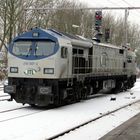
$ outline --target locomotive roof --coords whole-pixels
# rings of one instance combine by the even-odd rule
[[[25,32],[21,34],[14,39],[14,41],[21,39],[27,39],[25,40],[36,39],[52,39],[50,40],[55,41],[61,38],[65,39],[70,41],[72,45],[84,47],[92,47],[92,44],[90,40],[90,42],[86,39],[85,38],[81,38],[81,37],[66,33],[57,31],[53,29],[45,29],[37,28],[33,28],[33,29],[27,32]],[[37,33],[40,35],[36,36],[33,36],[33,33]]]
[[[106,47],[118,49],[122,49],[122,47],[120,46],[116,46],[112,44],[106,43],[98,43],[94,41],[93,44],[96,45],[103,47]]]
[[[112,44],[102,43],[93,42],[93,41],[89,39],[82,37],[84,36],[73,35],[68,33],[60,32],[57,31],[52,29],[48,29],[51,31],[55,33],[64,37],[64,36],[68,38],[76,40],[83,41],[90,43],[92,42],[94,44],[99,45],[97,46],[102,46],[112,48],[119,49],[122,47],[120,46],[121,47],[113,45]]]
[[[53,29],[47,29],[50,31],[63,37],[65,36],[66,37],[72,39],[76,39],[85,41],[85,40],[79,37],[68,33],[57,31]]]
[[[55,41],[60,38],[66,39],[71,41],[72,45],[80,46],[85,47],[92,47],[94,45],[102,46],[107,47],[119,49],[122,47],[118,47],[116,46],[111,44],[99,43],[95,41],[85,38],[81,36],[74,35],[67,33],[62,32],[52,29],[47,29],[37,28],[38,27],[34,28],[27,32],[25,32],[21,34],[14,39],[14,41],[21,39],[39,39],[37,38],[42,39],[53,39],[51,40]],[[39,37],[33,37],[33,33],[39,33]]]
[[[20,38],[25,38],[29,37],[27,38],[32,37],[32,34],[29,33],[36,32],[43,33],[44,31],[44,34],[42,34],[41,33],[40,38],[45,38],[47,34],[49,34],[57,38],[63,38],[72,39],[84,41],[88,41],[83,38],[81,38],[78,36],[67,33],[62,32],[52,29],[47,29],[37,28],[38,27],[34,28],[27,32],[25,32],[17,37]]]

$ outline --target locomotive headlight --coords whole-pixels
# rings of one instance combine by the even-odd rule
[[[54,68],[44,68],[44,74],[54,74]]]
[[[18,73],[18,67],[10,67],[10,72],[13,73]]]

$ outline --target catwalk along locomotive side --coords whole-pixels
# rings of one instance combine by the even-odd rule
[[[98,93],[99,90],[104,89],[110,89],[114,92],[127,89],[133,87],[134,83],[136,79],[135,62],[135,54],[130,50],[124,47],[118,47],[111,45],[99,43],[82,37],[78,36],[71,35],[66,33],[58,32],[52,29],[45,30],[40,28],[35,28],[31,30],[20,35],[13,39],[13,40],[9,46],[8,57],[8,84],[4,88],[5,92],[11,95],[11,99],[15,100],[19,103],[41,106],[46,106],[50,104],[59,105],[69,102],[78,101],[85,98],[89,95]]]

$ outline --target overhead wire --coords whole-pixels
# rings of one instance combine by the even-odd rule
[[[120,0],[129,6],[131,7],[135,7],[129,3],[125,0]],[[116,5],[120,7],[121,6],[117,4],[119,3],[116,3],[110,0],[107,1],[114,5]],[[137,11],[137,9],[135,9],[135,12],[140,18],[140,11]],[[136,16],[137,15],[133,14],[132,15],[136,17]],[[126,8],[127,8],[127,7],[126,6]]]
[[[116,6],[117,5],[119,7],[121,7],[121,5],[111,0],[107,0],[108,2]]]
[[[122,0],[123,2],[132,7],[135,7],[129,3],[125,0]],[[139,9],[135,9],[137,13],[140,14],[140,11],[137,11]],[[140,16],[140,15],[139,15],[139,16]]]
[[[135,7],[129,3],[125,0],[120,0],[122,1],[126,4],[131,7]],[[119,5],[118,4],[113,2],[110,0],[107,1],[109,2],[116,5],[121,6]],[[135,11],[138,16],[140,16],[139,13],[140,15],[140,11],[136,11],[139,9],[135,9],[137,10]],[[136,15],[132,15],[135,16],[136,18]]]
[[[126,0],[122,0],[123,2],[130,6],[133,6],[126,1]]]
[[[135,12],[135,14],[134,13],[133,14],[131,14],[132,16],[137,17],[137,18],[140,17],[140,11],[138,11],[138,9],[135,9],[135,11],[134,12]],[[135,7],[126,1],[126,0],[121,0],[128,5],[132,7]],[[136,14],[136,15],[135,15]]]
[[[114,5],[121,6],[119,5],[113,1],[109,0],[106,0],[109,2],[113,4]]]

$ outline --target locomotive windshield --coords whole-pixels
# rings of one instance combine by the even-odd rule
[[[55,49],[56,43],[52,41],[48,40],[44,41],[20,41],[14,42],[13,48],[12,49],[12,53],[17,56],[24,56],[28,57],[33,56],[37,57],[46,56],[52,55],[55,51]]]
[[[36,42],[35,45],[35,55],[38,56],[46,56],[50,55],[54,53],[55,42],[47,41],[43,41],[39,42]]]
[[[17,41],[19,42],[15,42],[13,48],[12,52],[16,55],[19,55],[17,56],[22,55],[20,56],[28,55],[29,51],[31,50],[32,42],[30,41]]]

